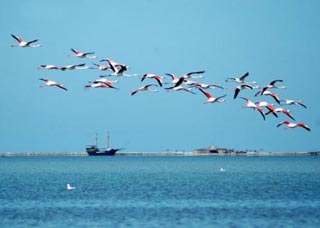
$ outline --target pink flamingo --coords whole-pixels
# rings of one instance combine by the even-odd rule
[[[279,127],[284,124],[287,126],[285,129],[292,128],[302,127],[303,128],[307,130],[307,131],[311,131],[310,127],[304,123],[293,123],[288,121],[284,121],[280,123],[276,126]]]
[[[11,45],[11,47],[23,47],[23,48],[27,47],[31,47],[35,48],[43,46],[39,44],[34,45],[32,44],[38,41],[38,39],[37,39],[30,41],[27,42],[22,39],[21,37],[11,34],[12,37],[17,40],[19,44],[17,45]]]
[[[153,90],[148,87],[154,86],[158,86],[154,84],[149,84],[147,85],[146,85],[132,91],[131,90],[131,94],[132,96],[139,92],[143,91],[158,92],[158,90]]]
[[[259,106],[257,105],[248,98],[241,97],[239,97],[243,99],[247,102],[246,106],[242,107],[245,108],[251,108],[255,110],[259,111],[259,112],[262,116],[265,121],[265,117],[263,109]]]
[[[95,53],[93,52],[82,52],[78,50],[76,50],[72,48],[71,47],[71,51],[75,54],[73,55],[67,55],[71,57],[85,58],[94,59],[98,57],[96,56],[90,56],[88,55],[92,55]]]
[[[213,97],[211,94],[200,87],[201,88],[197,88],[209,99],[203,104],[213,103],[224,102],[226,101],[223,99],[221,99],[227,96],[225,95],[217,97]]]
[[[67,90],[64,86],[64,85],[55,81],[51,80],[47,78],[41,78],[39,79],[45,82],[45,85],[42,85],[39,87],[43,88],[41,87],[51,86],[55,86],[62,89],[67,91]]]

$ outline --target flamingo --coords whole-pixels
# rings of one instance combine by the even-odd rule
[[[244,75],[239,78],[236,77],[228,78],[224,81],[228,82],[232,82],[241,83],[245,83],[245,79],[249,76],[249,72],[246,72]],[[249,83],[254,84],[257,82],[254,81]]]
[[[208,99],[204,104],[212,103],[225,102],[225,100],[223,99],[221,99],[227,96],[225,95],[217,97],[214,97],[209,93],[200,87],[198,88]]]
[[[285,114],[293,120],[295,120],[291,113],[291,111],[283,108],[276,108],[272,111],[268,111],[270,112],[266,113],[266,115],[270,114],[271,112],[274,113],[281,112]]]
[[[263,93],[269,89],[273,89],[275,88],[280,89],[284,89],[287,87],[283,86],[276,86],[276,83],[279,82],[283,82],[283,80],[279,79],[271,81],[271,82],[267,85],[263,87],[262,88],[260,92],[259,91],[258,94],[261,93],[259,94],[263,95]]]
[[[146,85],[141,87],[135,90],[131,91],[131,95],[133,96],[134,95],[138,92],[143,91],[158,92],[158,90],[153,90],[148,87],[154,86],[158,86],[155,84],[148,84]]]
[[[67,70],[72,70],[79,69],[77,70],[85,69],[89,69],[87,68],[89,67],[84,64],[77,64],[73,65],[69,65],[60,67],[60,70],[64,71]]]
[[[185,74],[179,78],[178,79],[176,82],[174,87],[178,87],[179,86],[185,81],[189,78],[201,78],[204,76],[200,75],[206,72],[204,71],[197,71],[193,72],[190,72]],[[192,76],[194,75],[199,75],[197,76]]]
[[[241,90],[246,89],[253,89],[253,87],[251,85],[247,84],[243,84],[238,86],[235,88],[234,97],[235,100]]]
[[[176,86],[171,86],[173,87],[165,88],[168,92],[175,91],[183,91],[188,92],[194,94],[195,94],[192,90],[191,88],[187,88],[180,86],[174,87]]]
[[[264,90],[266,91],[261,92],[263,91],[260,92],[260,91],[254,96],[259,96],[260,94],[260,96],[264,95],[273,97],[274,100],[279,104],[280,104],[280,100],[279,95],[271,92],[272,91]]]
[[[307,108],[306,105],[305,106],[301,100],[296,100],[282,99],[284,100],[280,100],[280,104],[283,106],[284,105],[299,105],[305,108]]]
[[[266,107],[269,111],[271,113],[275,116],[278,117],[277,113],[275,111],[276,108],[272,105],[274,104],[270,104],[264,101],[259,101],[255,102],[255,104],[261,107]]]
[[[89,67],[89,69],[97,69],[101,71],[105,71],[111,69],[110,66],[106,66],[94,63],[91,63],[97,67]]]
[[[98,79],[94,80],[96,81],[90,82],[88,83],[93,83],[95,84],[104,83],[107,87],[115,89],[119,89],[115,87],[114,88],[113,83],[117,83],[118,82],[117,80],[113,81],[110,81],[105,78],[102,78]]]
[[[216,84],[206,84],[197,82],[187,81],[186,85],[187,84],[191,84],[189,85],[204,89],[217,88],[224,89],[224,88]]]
[[[310,127],[304,123],[293,123],[286,120],[287,121],[284,121],[278,124],[277,127],[279,127],[284,124],[287,126],[285,129],[292,128],[302,127],[303,128],[307,130],[307,131],[311,131]]]
[[[175,74],[165,73],[167,75],[171,77],[172,81],[171,82],[172,84],[176,84],[179,80],[179,79]]]
[[[22,48],[29,47],[34,47],[32,48],[42,47],[42,45],[38,44],[33,45],[33,43],[37,42],[39,40],[37,39],[30,41],[27,42],[25,41],[20,37],[13,34],[10,35],[14,38],[14,39],[18,41],[19,44],[17,45],[11,45],[11,47],[24,47]]]
[[[67,91],[67,90],[64,86],[63,84],[56,82],[47,78],[41,78],[39,79],[45,82],[45,85],[42,85],[39,87],[43,88],[41,87],[51,86],[55,86]]]
[[[58,66],[54,65],[41,65],[37,68],[40,69],[46,69],[55,70],[59,70],[60,68]]]
[[[89,88],[87,89],[92,88],[107,88],[108,87],[105,83],[101,82],[96,83],[90,84],[85,86],[85,88]]]
[[[259,111],[265,121],[265,117],[263,109],[259,106],[253,102],[248,98],[243,97],[239,97],[243,99],[247,102],[246,106],[242,107],[245,108],[251,108],[255,110]]]
[[[73,55],[67,55],[71,57],[85,58],[94,59],[98,57],[94,55],[95,56],[90,56],[88,55],[92,55],[95,53],[93,52],[82,52],[78,50],[76,50],[72,48],[71,47],[71,51],[75,54]]]
[[[162,77],[158,76],[158,75],[147,73],[146,75],[145,73],[141,79],[141,82],[145,80],[147,78],[151,78],[155,79],[158,83],[161,88],[163,84]]]

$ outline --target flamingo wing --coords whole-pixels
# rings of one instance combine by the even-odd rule
[[[247,72],[242,76],[239,78],[241,79],[239,80],[244,81],[244,80],[248,75],[249,77],[249,72]]]
[[[13,34],[10,35],[20,43],[24,41],[22,38]]]
[[[199,88],[199,89],[208,99],[213,97],[212,96],[212,95],[206,91],[204,90],[200,87]]]

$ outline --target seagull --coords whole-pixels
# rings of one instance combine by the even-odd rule
[[[244,75],[239,78],[236,77],[228,78],[224,81],[228,82],[232,82],[241,83],[245,83],[245,79],[249,76],[249,72],[246,72]],[[254,84],[257,82],[254,81],[249,83]]]
[[[60,68],[58,66],[54,65],[41,65],[37,68],[40,69],[46,69],[55,70],[59,70]]]
[[[39,79],[45,82],[45,85],[40,86],[42,89],[42,87],[51,86],[55,86],[67,91],[67,90],[64,86],[63,84],[56,82],[47,78],[41,78]]]
[[[135,90],[131,91],[131,95],[133,96],[134,95],[138,92],[143,91],[158,92],[158,90],[153,90],[148,87],[154,86],[158,86],[155,84],[149,84],[144,86],[143,86]]]
[[[27,42],[25,41],[20,37],[13,34],[11,34],[12,37],[17,40],[19,44],[17,45],[11,45],[11,47],[23,47],[23,48],[27,47],[31,47],[35,48],[40,47],[43,45],[37,44],[33,45],[33,43],[37,42],[39,40],[37,39]]]
[[[78,50],[76,50],[72,48],[71,47],[71,51],[75,54],[73,55],[67,55],[71,57],[85,58],[94,59],[98,57],[94,55],[95,56],[90,56],[88,55],[92,55],[95,53],[93,52],[82,52]]]
[[[272,112],[273,114],[279,112],[281,112],[285,114],[293,120],[295,120],[291,113],[291,111],[283,108],[276,108],[272,111],[270,111],[267,113],[265,114],[268,115]]]
[[[304,123],[293,123],[288,121],[284,121],[280,123],[276,126],[278,127],[284,124],[287,126],[285,129],[292,128],[302,127],[303,128],[307,130],[307,131],[311,131],[311,130],[308,125],[307,125]]]
[[[214,97],[209,93],[200,87],[201,88],[197,88],[209,99],[203,104],[213,103],[224,102],[226,101],[223,99],[221,99],[227,96],[225,95],[217,97]]]
[[[280,105],[299,105],[305,108],[307,108],[306,105],[305,106],[301,100],[296,100],[282,99],[284,100],[280,100]]]
[[[226,171],[222,166],[220,169],[221,172],[225,172]]]
[[[265,116],[262,108],[253,102],[248,98],[243,97],[239,97],[245,100],[246,101],[247,101],[246,107],[245,105],[243,108],[251,108],[255,110],[259,111],[265,121]]]
[[[244,84],[240,85],[235,88],[234,98],[235,100],[241,90],[246,89],[253,89],[253,87],[251,85],[247,84]]]
[[[141,82],[145,80],[145,78],[151,78],[155,79],[158,83],[161,88],[163,84],[162,77],[159,76],[154,74],[147,73],[146,75],[145,73],[141,79]]]
[[[67,186],[67,190],[73,190],[77,188],[72,186],[71,186],[68,182]]]

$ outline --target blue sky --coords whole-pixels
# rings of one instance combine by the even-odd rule
[[[125,147],[127,151],[169,151],[182,150],[189,151],[214,144],[221,147],[270,151],[310,151],[319,150],[320,120],[317,90],[320,82],[319,54],[320,50],[320,27],[319,1],[281,0],[256,1],[252,0],[208,1],[155,1],[149,0],[125,1],[42,1],[38,0],[22,1],[4,1],[0,10],[1,41],[0,45],[2,57],[1,71],[0,142],[0,151],[84,151],[85,145],[94,143],[95,131],[100,134],[100,146],[104,146],[107,129],[111,131],[111,145],[115,147]],[[233,99],[233,90],[210,90],[214,96],[226,95],[227,103],[205,105],[206,97],[197,90],[197,95],[175,92],[168,93],[160,87],[158,93],[141,93],[131,96],[130,91],[151,82],[150,78],[141,83],[139,78],[118,78],[117,90],[106,89],[84,90],[86,83],[97,78],[102,73],[97,70],[57,71],[37,70],[38,65],[45,64],[65,65],[83,63],[90,65],[96,60],[69,58],[70,48],[95,52],[99,59],[109,57],[119,62],[128,64],[131,68],[127,73],[154,73],[162,76],[166,73],[182,74],[192,71],[205,70],[204,78],[196,80],[205,83],[215,83],[229,88],[237,85],[225,82],[226,77],[238,77],[246,72],[250,73],[249,79],[264,85],[275,79],[282,79],[287,89],[276,91],[282,99],[302,99],[309,109],[296,106],[285,106],[293,112],[296,122],[305,122],[311,127],[311,132],[300,129],[285,130],[275,126],[287,118],[279,113],[279,119],[268,115],[265,122],[256,111],[241,108],[246,103],[241,99]],[[15,34],[27,40],[38,39],[43,48],[10,48],[16,42],[9,34]],[[39,88],[43,76],[65,84],[69,91],[64,91],[57,88]],[[275,103],[269,97],[253,98],[255,91],[241,91],[241,96]]]

